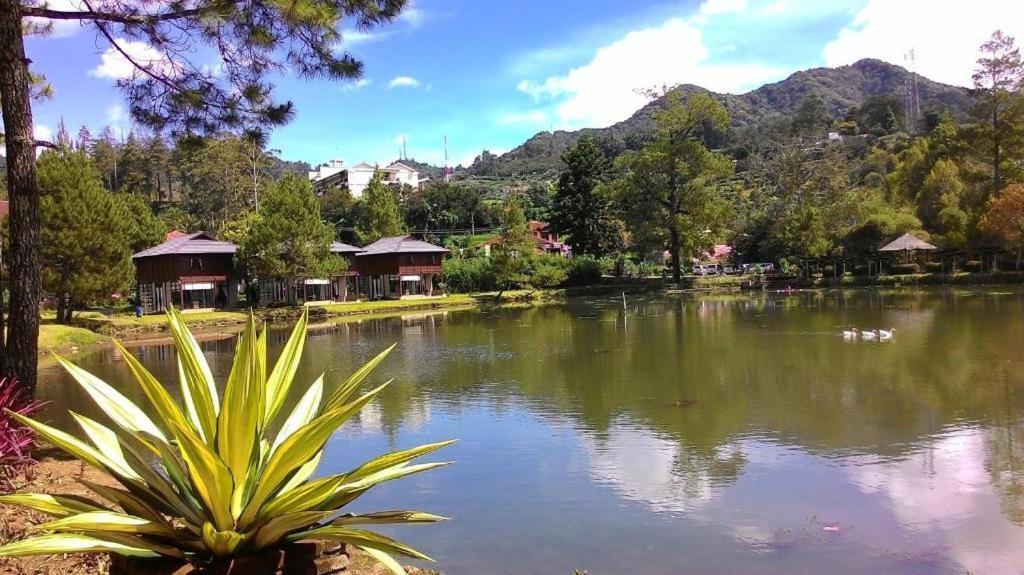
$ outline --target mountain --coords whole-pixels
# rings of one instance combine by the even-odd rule
[[[790,116],[809,95],[820,96],[834,119],[842,118],[848,110],[863,105],[869,98],[877,96],[896,96],[901,98],[912,75],[904,68],[878,60],[864,59],[851,65],[834,68],[818,68],[797,72],[779,82],[765,85],[748,93],[737,95],[715,93],[695,85],[682,85],[674,88],[685,95],[706,91],[720,101],[732,116],[732,133],[777,115]],[[560,154],[583,134],[593,135],[613,155],[628,149],[638,149],[650,136],[653,130],[651,119],[654,112],[664,105],[665,97],[650,102],[626,120],[605,128],[570,131],[540,132],[515,149],[485,162],[478,160],[467,170],[471,175],[499,177],[550,176],[562,168]],[[971,105],[968,89],[932,81],[917,75],[920,110],[942,109],[958,118],[965,118]]]

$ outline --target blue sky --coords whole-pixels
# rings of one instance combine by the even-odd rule
[[[998,26],[1019,37],[1024,36],[1024,2],[931,0],[691,0],[673,2],[605,0],[513,1],[415,0],[398,23],[367,33],[348,32],[346,48],[365,63],[365,77],[360,83],[308,82],[286,75],[276,79],[278,98],[293,100],[299,113],[293,123],[274,132],[271,143],[286,158],[315,164],[329,160],[384,162],[394,159],[404,139],[410,157],[436,164],[443,163],[443,138],[447,135],[451,164],[466,163],[482,149],[503,153],[541,130],[605,126],[624,119],[645,102],[636,90],[686,82],[732,93],[744,92],[809,67],[847,64],[863,57],[876,57],[903,65],[906,50],[915,49],[917,70],[934,79],[967,86],[979,44]],[[122,131],[132,128],[121,97],[113,85],[125,66],[90,29],[64,24],[51,37],[29,39],[27,49],[36,69],[46,74],[58,91],[54,100],[37,104],[35,120],[40,137],[52,132],[62,117],[72,131],[85,124],[95,131],[107,123]],[[53,8],[77,1],[51,0]]]

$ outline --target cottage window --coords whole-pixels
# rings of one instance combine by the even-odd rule
[[[190,269],[197,271],[203,271],[203,262],[202,258],[190,258]]]

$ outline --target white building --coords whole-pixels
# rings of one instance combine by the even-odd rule
[[[383,181],[389,185],[418,187],[429,179],[421,176],[417,170],[401,162],[397,161],[383,168],[363,162],[347,168],[342,160],[332,160],[326,164],[320,166],[317,171],[312,171],[308,173],[315,191],[320,192],[332,185],[343,185],[347,187],[353,197],[360,197],[372,179],[375,172],[379,172]]]

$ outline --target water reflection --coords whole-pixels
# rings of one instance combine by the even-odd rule
[[[314,325],[299,378],[309,382],[323,371],[333,385],[392,341],[400,342],[395,354],[368,385],[394,378],[394,384],[333,440],[323,472],[340,471],[379,450],[455,436],[463,439],[448,455],[460,464],[406,486],[387,487],[368,501],[386,507],[418,505],[458,518],[440,529],[401,533],[443,559],[442,566],[449,573],[564,573],[583,567],[602,573],[757,572],[952,572],[1017,573],[1022,568],[1018,545],[1024,532],[1024,358],[1024,291],[943,289],[912,291],[846,291],[666,298],[613,296],[556,306],[459,312]],[[59,408],[89,403],[51,366],[43,369],[44,395],[55,402],[49,414],[60,426],[70,424]],[[164,381],[173,382],[176,368],[170,346],[148,346],[132,350]],[[80,357],[80,363],[111,381],[127,381],[127,369],[112,352]],[[838,331],[850,327],[897,329],[894,342],[845,342]],[[202,343],[219,381],[227,375],[233,340]],[[289,330],[274,330],[271,345],[280,348]],[[142,402],[141,393],[129,386],[125,394]]]

